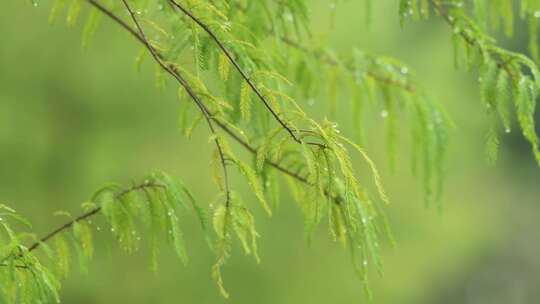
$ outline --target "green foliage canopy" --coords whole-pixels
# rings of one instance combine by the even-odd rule
[[[155,271],[161,240],[170,244],[182,262],[187,264],[188,256],[178,213],[191,212],[197,217],[210,247],[217,256],[211,274],[223,296],[228,297],[221,269],[231,255],[233,238],[237,238],[246,254],[251,255],[258,261],[255,219],[241,194],[231,189],[229,178],[234,168],[243,176],[262,209],[270,215],[279,201],[280,181],[283,177],[305,216],[305,227],[308,243],[314,228],[326,218],[331,235],[350,250],[352,263],[369,297],[367,266],[372,262],[382,274],[379,245],[382,234],[390,237],[382,206],[388,202],[376,165],[364,150],[363,119],[370,108],[382,107],[389,161],[393,168],[398,151],[397,136],[408,131],[412,139],[412,168],[421,175],[427,203],[440,203],[444,176],[444,161],[451,122],[443,110],[414,80],[412,69],[397,60],[356,49],[347,54],[338,54],[311,33],[309,10],[305,0],[272,1],[148,0],[99,1],[95,0],[56,0],[52,5],[49,22],[56,22],[65,11],[69,27],[77,23],[83,11],[88,10],[82,37],[82,46],[87,47],[104,16],[117,23],[142,45],[137,61],[152,60],[156,68],[156,85],[162,88],[174,81],[181,102],[180,125],[185,136],[190,137],[202,123],[207,125],[213,151],[212,170],[218,193],[215,205],[209,209],[196,201],[193,194],[180,181],[161,172],[153,173],[140,182],[125,186],[114,184],[98,189],[83,206],[83,215],[75,216],[63,211],[56,214],[70,218],[67,223],[41,238],[26,232],[16,232],[16,228],[31,227],[28,222],[7,205],[0,205],[0,294],[7,303],[46,303],[59,299],[60,282],[69,274],[75,256],[84,272],[94,251],[90,217],[102,213],[121,248],[129,253],[137,250],[141,242],[141,228],[146,227],[151,253],[151,266]],[[540,0],[521,0],[519,12],[515,12],[512,0],[439,1],[435,0],[400,0],[397,9],[403,27],[409,19],[421,20],[436,16],[449,25],[454,45],[456,67],[465,66],[479,77],[481,94],[491,125],[486,146],[489,159],[496,160],[500,129],[510,133],[513,113],[538,162],[540,158],[534,116],[540,85],[537,34]],[[501,48],[490,34],[501,29],[511,37],[515,18],[526,20],[530,30],[529,57]],[[341,108],[350,108],[355,129],[354,140],[342,135],[332,116]],[[354,152],[370,167],[375,193],[356,174],[351,158]],[[323,99],[328,105],[328,118],[315,119],[303,109],[316,99]],[[245,160],[237,149],[246,150],[252,157]],[[371,0],[365,0],[369,22]],[[340,1],[330,1],[332,11]]]

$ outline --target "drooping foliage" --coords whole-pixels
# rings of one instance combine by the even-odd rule
[[[513,1],[507,0],[444,1],[431,0],[423,7],[414,1],[401,0],[400,15],[402,19],[413,17],[417,19],[429,17],[430,12],[441,17],[452,28],[452,40],[454,47],[454,57],[456,67],[464,66],[478,75],[481,99],[490,118],[490,126],[486,136],[487,140],[486,148],[488,159],[495,160],[497,156],[500,129],[509,134],[512,129],[512,114],[515,113],[516,120],[523,135],[530,144],[536,160],[540,165],[539,139],[535,129],[534,116],[538,94],[540,90],[540,71],[538,67],[538,45],[537,41],[538,18],[540,18],[540,1],[532,0]],[[514,32],[514,27],[517,19],[522,19],[529,27],[529,51],[531,58],[523,54],[508,50],[498,45],[491,32],[501,31],[510,38]]]
[[[106,219],[112,233],[122,249],[129,253],[139,249],[143,233],[151,250],[151,267],[157,270],[157,255],[162,242],[170,244],[182,262],[187,264],[187,252],[179,219],[179,213],[193,213],[200,221],[203,233],[207,235],[208,218],[207,211],[196,202],[193,196],[182,183],[163,173],[158,172],[151,175],[142,182],[128,187],[114,184],[105,186],[94,193],[88,201],[82,204],[84,213],[76,218],[66,212],[57,212],[56,215],[70,218],[68,222],[39,240],[33,233],[23,232],[18,234],[13,228],[20,226],[31,227],[29,223],[12,209],[0,204],[1,246],[0,288],[0,294],[9,303],[47,303],[52,299],[59,301],[58,292],[60,285],[60,280],[66,277],[76,262],[84,273],[94,252],[93,237],[95,228],[89,219],[97,213],[102,213]],[[33,242],[28,248],[25,242]],[[38,255],[38,248],[44,249]]]
[[[388,202],[377,167],[366,151],[369,140],[364,137],[364,117],[373,113],[380,117],[386,134],[390,167],[396,164],[399,133],[407,132],[412,140],[412,167],[421,174],[427,202],[440,202],[444,175],[444,164],[450,121],[442,109],[414,80],[412,69],[397,60],[356,49],[347,54],[338,54],[315,38],[311,30],[307,0],[272,1],[144,0],[54,0],[48,22],[54,23],[65,13],[68,25],[73,26],[85,11],[87,15],[81,42],[86,48],[105,16],[120,26],[140,43],[141,51],[136,60],[138,66],[149,60],[155,67],[157,87],[175,87],[182,105],[179,120],[183,134],[189,138],[202,123],[209,129],[209,142],[213,151],[212,167],[219,203],[210,209],[198,203],[184,185],[164,173],[154,173],[140,183],[129,186],[109,185],[96,191],[83,206],[84,213],[77,217],[63,211],[57,214],[70,218],[67,223],[41,238],[29,233],[17,233],[13,228],[29,224],[7,206],[1,205],[0,266],[1,294],[7,303],[45,303],[59,298],[60,281],[66,277],[76,259],[84,272],[93,254],[92,225],[87,220],[98,213],[104,216],[121,248],[129,253],[137,250],[142,242],[142,228],[151,253],[151,267],[156,270],[161,239],[166,240],[185,264],[188,254],[178,217],[180,212],[191,212],[199,219],[204,234],[216,256],[211,275],[223,296],[228,297],[222,268],[232,253],[232,243],[236,238],[245,252],[259,260],[253,204],[230,186],[233,173],[243,177],[260,207],[270,216],[280,200],[280,189],[287,186],[304,215],[306,238],[310,242],[315,227],[325,219],[332,237],[350,250],[352,263],[368,295],[368,266],[372,264],[382,273],[379,249],[382,235],[390,235],[382,207]],[[487,148],[495,159],[498,142],[498,122],[510,131],[512,103],[520,127],[539,161],[538,143],[533,116],[540,83],[540,73],[535,62],[523,55],[502,49],[486,32],[502,26],[507,36],[512,34],[514,14],[511,0],[478,0],[466,5],[460,1],[401,0],[397,9],[403,27],[408,18],[421,19],[436,15],[450,25],[456,52],[456,64],[467,66],[480,74],[482,99],[492,120]],[[523,0],[520,15],[529,23],[531,31],[530,52],[537,59],[536,33],[539,1]],[[355,132],[350,138],[342,134],[334,120],[341,109],[351,109]],[[362,160],[370,171],[372,182],[362,180],[353,166],[355,157]],[[315,102],[324,102],[328,107],[327,117],[314,118],[308,107]],[[367,21],[374,1],[365,0]],[[251,157],[241,157],[240,149],[247,151]],[[37,255],[38,247],[46,254]],[[331,0],[332,9],[339,3]]]

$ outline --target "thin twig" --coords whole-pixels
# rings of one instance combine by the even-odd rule
[[[34,250],[38,248],[41,244],[46,242],[61,232],[72,227],[76,223],[87,219],[93,216],[101,211],[102,207],[96,207],[72,220],[66,223],[49,233],[28,247],[29,252]],[[141,184],[133,186],[122,191],[116,194],[114,198],[118,199],[132,192],[137,191],[144,189],[151,188],[164,188],[165,186],[160,184],[154,183],[150,183],[146,182]]]
[[[279,39],[287,46],[297,49],[306,53],[314,57],[319,60],[323,63],[328,65],[335,66],[339,65],[339,62],[332,58],[324,55],[319,52],[312,50],[301,44],[297,41],[291,39],[285,36],[281,36],[277,38]],[[416,92],[416,88],[408,82],[403,82],[387,77],[381,75],[374,72],[369,71],[365,71],[366,75],[378,82],[383,83],[389,85],[395,86],[414,94]],[[246,13],[247,8],[237,3],[234,3],[235,7],[244,13]],[[275,31],[272,29],[268,29],[268,35],[275,35]],[[354,72],[353,67],[349,66],[344,67],[350,72]]]
[[[295,41],[286,37],[281,37],[280,39],[284,44],[303,52],[312,56],[324,63],[331,66],[337,66],[341,64],[338,61],[330,57],[315,51],[311,50]],[[411,93],[415,93],[417,89],[410,84],[386,77],[380,75],[371,71],[365,71],[366,75],[372,78],[378,82],[398,87]],[[344,66],[350,73],[354,72],[353,67],[349,66]]]
[[[223,123],[214,117],[210,115],[206,107],[197,97],[187,82],[179,74],[176,68],[166,66],[162,61],[163,56],[155,50],[144,37],[144,34],[139,28],[140,34],[138,33],[120,18],[98,2],[94,0],[85,0],[90,4],[110,18],[134,36],[136,39],[147,47],[158,62],[158,64],[176,78],[180,84],[184,87],[192,99],[199,105],[201,110],[209,116],[206,117],[212,121],[248,151],[254,154],[257,153],[257,149],[251,146],[239,136],[231,130]],[[53,238],[60,233],[68,229],[78,222],[83,221],[97,214],[102,211],[102,207],[96,207],[55,229],[28,247],[28,252],[36,250],[44,243]],[[266,163],[281,172],[309,186],[315,186],[308,179],[282,166],[278,163],[269,160],[265,160]],[[164,188],[165,186],[160,184],[144,182],[146,183],[133,186],[120,192],[115,195],[116,200],[132,192],[142,190],[149,188]],[[342,198],[325,190],[324,194],[338,204],[342,201]],[[225,163],[225,158],[223,157],[221,162]],[[6,265],[0,262],[1,267]],[[138,24],[135,18],[134,23]]]
[[[94,6],[108,16],[114,21],[124,28],[135,37],[138,41],[147,46],[147,43],[144,38],[120,18],[96,1],[94,0],[85,0],[89,3]],[[225,123],[216,118],[212,115],[208,116],[226,133],[248,151],[254,154],[257,154],[257,149],[251,146],[233,131],[227,127]],[[288,169],[276,162],[266,160],[266,163],[281,172],[292,177],[297,180],[312,187],[314,185],[306,178]],[[167,71],[175,77],[188,92],[192,92],[192,94],[189,94],[192,99],[196,100],[202,107],[206,109],[204,104],[193,91],[190,86],[178,73],[176,67],[172,66],[167,67]],[[162,63],[163,57],[157,50],[153,49],[153,55],[157,57]],[[342,199],[329,193],[325,193],[337,203]]]
[[[253,82],[249,77],[246,72],[242,69],[231,53],[220,40],[214,32],[204,23],[197,17],[187,9],[174,0],[168,0],[171,4],[182,12],[191,19],[205,31],[212,39],[218,46],[231,63],[246,82],[252,90],[263,103],[268,110],[275,119],[290,135],[296,142],[302,144],[303,142],[285,122],[281,119],[276,111],[271,107],[269,103]]]
[[[451,16],[443,7],[440,1],[434,0],[430,0],[430,3],[439,16],[440,15],[445,22],[453,28],[454,28],[456,23],[456,19]],[[469,46],[473,47],[475,46],[480,47],[480,51],[483,53],[484,51],[478,41],[479,40],[467,35],[465,31],[459,30],[458,34],[460,35]],[[508,66],[510,60],[506,61],[497,62],[497,66],[505,70],[509,74],[512,79],[517,79],[518,77]]]
[[[147,38],[142,27],[138,21],[133,11],[126,0],[122,0],[122,1],[139,32],[139,35],[145,46],[150,52],[152,56],[159,65],[178,81],[178,82],[185,90],[199,108],[204,116],[211,132],[214,136],[214,141],[216,145],[220,159],[223,171],[224,184],[226,195],[226,205],[230,206],[230,188],[227,168],[225,155],[220,140],[214,127],[210,113],[202,101],[197,96],[184,78],[180,75],[179,71],[164,63],[161,55],[160,57]]]

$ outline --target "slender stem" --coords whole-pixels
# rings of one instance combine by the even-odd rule
[[[94,0],[85,0],[90,4],[99,10],[129,32],[131,34],[141,43],[148,47],[146,40],[130,26],[120,18],[113,13],[98,2]],[[218,126],[247,150],[252,153],[256,153],[257,149],[251,146],[231,130],[225,124],[221,122],[212,115],[210,117]],[[195,95],[187,82],[180,77],[178,77],[178,70],[174,67],[163,67],[179,81],[186,90],[192,99],[197,100],[197,105],[201,105],[205,109],[204,103]],[[297,174],[274,162],[266,160],[266,162],[273,167],[282,172],[304,183],[308,183],[307,179]],[[163,57],[159,52],[152,48],[152,56],[156,56],[161,60],[157,62],[162,62]]]
[[[101,211],[101,207],[96,207],[66,223],[62,225],[56,229],[47,234],[38,241],[32,244],[28,247],[28,251],[32,251],[38,248],[41,244],[46,242],[58,234],[65,230],[70,228],[76,223],[87,219],[95,215]],[[164,188],[165,186],[160,184],[154,183],[150,183],[146,182],[141,184],[133,186],[122,191],[116,194],[114,198],[118,199],[132,192],[137,191],[144,189],[151,188]]]
[[[286,123],[281,119],[276,111],[271,107],[269,103],[247,74],[240,66],[231,53],[212,30],[198,18],[192,13],[187,9],[174,0],[168,0],[171,4],[182,12],[191,19],[205,31],[212,39],[218,46],[231,63],[241,76],[247,83],[252,90],[263,103],[268,110],[275,119],[290,135],[295,141],[299,143],[303,143],[302,141]]]
[[[91,217],[101,211],[101,207],[97,207],[87,212],[68,222],[49,233],[38,241],[34,243],[29,247],[28,246],[28,251],[32,251],[38,248],[41,244],[46,242],[61,232],[71,227],[77,222],[79,222]]]
[[[456,23],[456,19],[451,16],[443,7],[440,1],[436,0],[430,0],[430,2],[435,11],[440,15],[445,22],[453,28],[454,28]],[[476,46],[479,47],[482,54],[484,51],[478,41],[478,40],[473,37],[470,37],[465,31],[461,30],[458,33],[464,40],[468,45],[472,47]],[[504,69],[513,79],[517,79],[518,75],[515,74],[508,66],[509,61],[503,61],[505,60],[497,62],[498,67]],[[488,46],[488,47],[488,52],[494,50]]]
[[[136,26],[143,43],[150,52],[152,56],[159,65],[172,76],[173,76],[184,89],[200,109],[202,114],[203,114],[211,132],[214,136],[214,141],[216,145],[220,160],[223,170],[224,184],[226,195],[226,205],[230,205],[230,190],[228,174],[225,155],[220,141],[212,121],[211,114],[202,101],[201,101],[187,82],[180,74],[178,70],[164,63],[162,58],[153,47],[147,38],[142,27],[138,21],[132,9],[126,0],[122,0],[123,3]]]
[[[312,50],[301,44],[297,41],[291,39],[285,36],[281,36],[277,38],[279,39],[287,46],[297,49],[306,53],[314,57],[319,60],[323,63],[328,65],[335,66],[339,65],[339,62],[332,58],[324,55],[319,52]],[[399,87],[411,93],[416,93],[416,88],[412,85],[408,83],[395,80],[391,78],[380,75],[374,72],[369,71],[365,71],[366,75],[381,83],[394,86]],[[247,8],[237,3],[234,3],[235,7],[242,12],[246,13]],[[275,31],[272,29],[268,29],[268,35],[274,35]],[[349,66],[344,66],[350,72],[354,72],[353,67]]]
[[[338,66],[339,62],[334,59],[330,57],[315,51],[311,50],[295,41],[286,37],[280,37],[281,41],[285,43],[284,44],[311,55],[322,62],[328,65],[333,66]],[[417,89],[410,84],[405,82],[403,82],[385,77],[371,71],[364,71],[368,76],[381,83],[394,86],[399,87],[411,93],[415,93]],[[353,67],[349,66],[344,67],[350,72],[354,72]]]
[[[183,79],[174,66],[168,66],[163,63],[163,56],[154,49],[149,43],[135,18],[134,22],[139,27],[139,34],[125,22],[98,2],[94,0],[85,0],[90,4],[110,18],[121,26],[134,36],[137,40],[146,46],[152,54],[160,66],[173,76],[174,76],[200,108],[210,125],[213,133],[215,133],[215,129],[212,124],[212,121],[248,151],[251,153],[257,153],[257,149],[253,147],[230,129],[223,123],[211,115],[204,104],[193,91],[185,79]],[[29,252],[36,250],[44,243],[53,238],[60,233],[70,228],[76,223],[85,220],[94,216],[102,211],[102,207],[96,207],[70,221],[65,223],[47,234],[38,241],[35,242],[28,247]],[[309,186],[315,186],[308,179],[288,169],[276,162],[266,160],[265,162],[277,170]],[[142,190],[149,188],[163,188],[166,186],[159,184],[146,182],[141,184],[130,187],[116,194],[114,198],[118,199],[132,192]],[[340,204],[342,198],[331,193],[325,190],[324,194],[333,200],[335,204]],[[219,148],[221,158],[225,173],[226,175],[225,163],[225,159],[221,149],[221,144],[217,140],[216,143]],[[125,4],[133,19],[134,15],[131,9],[124,0],[122,0]],[[229,204],[230,194],[227,189],[227,204]],[[17,266],[17,268],[26,268],[26,266]],[[6,266],[1,261],[0,266]]]
[[[148,47],[146,40],[126,23],[109,10],[103,6],[98,2],[94,0],[85,0],[90,4],[94,6],[121,26],[126,29],[141,43]],[[226,133],[248,151],[253,154],[257,153],[257,149],[250,145],[218,119],[212,115],[208,116]],[[166,70],[174,76],[186,90],[192,99],[196,100],[197,104],[206,109],[203,102],[193,92],[193,91],[187,82],[179,74],[175,66],[164,67],[160,65],[163,68],[167,68]],[[310,186],[314,185],[306,178],[286,168],[278,163],[266,159],[266,163],[281,172],[292,177],[298,181]],[[163,57],[157,50],[153,49],[153,56],[156,56],[162,63]],[[337,203],[341,202],[341,197],[333,196],[329,193],[325,193]]]

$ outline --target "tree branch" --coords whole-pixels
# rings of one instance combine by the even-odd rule
[[[87,219],[95,215],[101,211],[101,207],[97,207],[93,209],[64,224],[51,232],[47,234],[38,241],[32,244],[28,247],[28,251],[30,252],[40,247],[41,243],[44,243],[63,231],[70,228],[76,223]],[[148,182],[144,182],[144,183],[130,187],[116,194],[114,198],[118,199],[132,192],[141,190],[149,188],[165,188],[165,186],[160,184]]]
[[[187,81],[180,76],[175,66],[167,66],[163,64],[164,57],[156,50],[152,48],[152,54],[158,62],[162,68],[166,69],[168,73],[172,75],[186,90],[190,96],[202,109],[206,109],[204,104],[193,91]],[[136,39],[147,47],[150,47],[146,39],[145,39],[120,18],[103,6],[98,2],[94,0],[85,0],[90,4],[98,9],[133,35]],[[253,154],[257,154],[257,149],[245,141],[222,122],[210,114],[209,118],[226,133],[248,151]],[[277,170],[309,186],[314,186],[314,184],[310,182],[304,177],[286,168],[279,163],[268,160],[264,161]],[[325,195],[332,199],[335,203],[339,204],[342,199],[338,196],[335,196],[325,190]]]
[[[295,142],[302,144],[303,142],[285,122],[281,119],[276,111],[271,107],[269,103],[253,82],[243,70],[233,56],[212,30],[191,12],[174,0],[168,0],[171,4],[192,20],[204,30],[212,39],[216,43],[223,53],[228,59],[238,72],[241,76],[247,83],[251,89],[262,102],[267,109],[275,119],[290,135]],[[307,143],[310,144],[316,144],[314,143]]]
[[[328,56],[323,55],[318,52],[311,50],[295,41],[290,39],[286,37],[279,38],[287,45],[298,50],[311,55],[322,62],[328,65],[333,66],[338,66],[339,62],[332,58]],[[391,78],[385,77],[371,71],[365,71],[366,75],[372,78],[378,82],[398,87],[411,93],[416,93],[416,88],[410,84],[405,82],[401,82]],[[350,66],[344,66],[350,73],[354,72],[353,68]]]
[[[454,28],[456,23],[456,19],[451,16],[443,7],[440,1],[436,0],[430,0],[430,3],[438,15],[440,15],[445,22],[453,28]],[[468,45],[472,47],[479,47],[481,52],[481,53],[485,53],[478,41],[473,37],[471,37],[464,31],[460,29],[458,33]],[[508,66],[509,61],[501,61],[497,63],[498,67],[504,69],[508,74],[511,78],[516,79],[518,77]],[[489,45],[488,47],[488,53],[489,51]]]
[[[229,206],[230,202],[230,190],[228,174],[225,156],[223,150],[223,149],[216,131],[213,125],[210,113],[202,101],[197,96],[184,78],[180,74],[178,70],[168,65],[163,62],[163,57],[158,54],[147,38],[133,11],[126,0],[122,0],[122,1],[138,30],[140,39],[145,46],[150,52],[155,61],[166,71],[178,81],[178,82],[186,91],[199,108],[202,114],[203,114],[211,132],[215,136],[214,141],[216,145],[223,170],[224,185],[226,194],[226,205]]]

